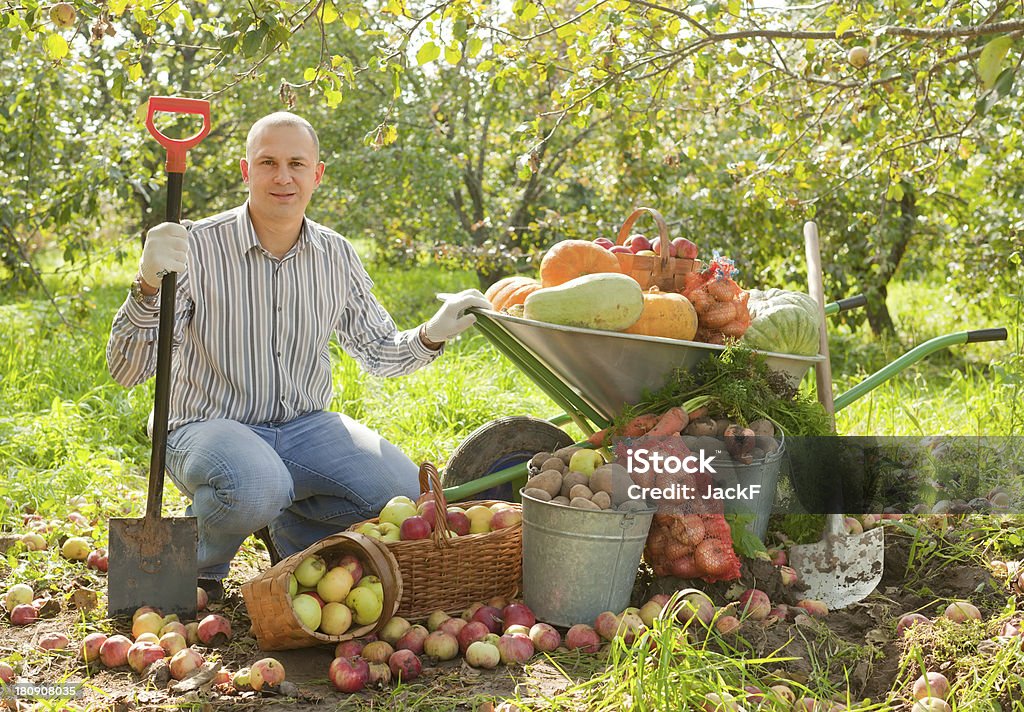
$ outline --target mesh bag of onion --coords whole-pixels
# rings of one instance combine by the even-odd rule
[[[710,475],[699,472],[669,472],[665,467],[659,473],[650,468],[642,474],[631,468],[632,481],[642,488],[654,488],[663,494],[655,503],[657,507],[645,546],[644,558],[657,576],[673,576],[692,579],[699,578],[709,583],[733,580],[740,577],[740,561],[734,550],[730,528],[724,517],[723,501],[702,497],[714,483]],[[649,451],[658,453],[664,458],[674,456],[682,460],[692,454],[679,435],[617,439],[615,445],[618,462],[626,462],[630,449],[641,445]]]
[[[698,317],[698,328],[694,339],[701,342],[723,345],[727,338],[740,339],[752,321],[747,306],[749,294],[738,286],[731,276],[737,272],[732,260],[724,258],[716,252],[708,268],[700,272],[686,275],[682,293],[693,305]]]

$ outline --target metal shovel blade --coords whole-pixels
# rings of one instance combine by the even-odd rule
[[[884,564],[884,531],[881,526],[858,535],[848,535],[841,529],[837,532],[833,526],[828,526],[822,541],[812,544],[791,547],[789,554],[790,566],[798,571],[802,580],[808,587],[806,597],[824,602],[830,610],[840,609],[857,602],[871,594],[881,580]],[[842,515],[829,515],[830,519],[837,516],[842,522]]]
[[[149,511],[144,518],[116,518],[110,520],[108,547],[108,614],[112,616],[129,615],[142,605],[154,606],[165,615],[173,613],[186,620],[196,616],[197,522],[194,517],[166,518],[151,515]]]

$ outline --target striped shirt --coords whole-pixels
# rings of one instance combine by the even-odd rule
[[[327,409],[333,396],[329,340],[335,333],[342,347],[369,373],[382,376],[404,375],[428,364],[441,352],[428,349],[419,340],[417,328],[399,332],[392,318],[370,292],[373,285],[351,244],[337,233],[306,218],[297,243],[280,261],[261,247],[245,205],[190,225],[187,269],[178,275],[170,395],[169,430],[191,422],[223,418],[245,423],[286,422],[302,414]],[[125,386],[137,385],[155,374],[159,308],[136,303],[130,296],[115,315],[106,353],[109,371],[116,381]]]

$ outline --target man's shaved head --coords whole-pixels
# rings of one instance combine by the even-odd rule
[[[246,141],[246,160],[252,160],[252,147],[255,139],[263,129],[282,126],[292,126],[301,128],[308,132],[313,141],[316,159],[319,160],[319,140],[315,130],[309,122],[298,115],[283,111],[267,115],[256,121],[249,130]]]

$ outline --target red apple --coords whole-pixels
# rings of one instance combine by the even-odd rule
[[[698,250],[696,244],[685,238],[680,237],[672,240],[672,244],[676,247],[676,256],[685,259],[697,259]]]
[[[249,674],[249,686],[254,690],[258,691],[265,687],[277,687],[285,680],[286,676],[285,668],[280,662],[273,658],[265,658],[257,661],[250,667]]]
[[[655,238],[651,242],[651,250],[659,255],[663,254],[661,249],[662,241],[660,236]],[[666,244],[668,251],[670,257],[677,257],[677,251],[675,245],[668,241]]]
[[[947,618],[958,623],[962,623],[969,619],[978,620],[982,620],[982,615],[979,609],[972,604],[966,601],[954,601],[948,605],[943,614]]]
[[[101,645],[99,650],[100,660],[105,667],[112,668],[124,666],[128,664],[128,651],[132,644],[131,640],[125,636],[121,635],[114,635],[107,638]]]
[[[0,683],[7,684],[11,683],[14,679],[15,675],[14,670],[7,662],[0,662]]]
[[[362,562],[354,554],[346,554],[338,561],[337,565],[342,567],[348,570],[353,580],[353,585],[357,584],[364,574]]]
[[[39,612],[36,607],[31,604],[18,604],[10,612],[10,618],[12,625],[20,626],[32,624],[38,620],[39,616]]]
[[[624,245],[616,245],[608,249],[610,253],[617,254],[632,254],[632,252],[629,248]]]
[[[534,645],[531,639],[527,636],[519,634],[507,634],[500,637],[497,647],[499,651],[500,659],[503,664],[523,664],[533,657],[534,651]]]
[[[491,633],[499,633],[502,629],[502,614],[501,610],[492,606],[485,605],[479,608],[473,615],[472,620],[483,623]]]
[[[328,675],[332,683],[340,692],[353,693],[364,689],[369,679],[369,666],[366,660],[358,657],[354,658],[335,658],[329,666]]]
[[[505,630],[512,625],[522,625],[528,628],[532,627],[537,621],[535,616],[528,606],[522,603],[513,603],[504,607],[501,614]]]
[[[202,619],[199,623],[197,630],[197,634],[201,642],[205,645],[215,647],[223,644],[231,640],[232,634],[230,622],[225,617],[215,614],[210,614]]]
[[[100,649],[103,643],[107,640],[107,636],[103,633],[96,632],[87,635],[83,640],[80,651],[80,658],[87,663],[95,661],[100,659]]]
[[[561,644],[561,637],[557,630],[548,624],[544,623],[538,623],[530,628],[529,636],[534,645],[536,650],[543,652],[551,652],[557,649]]]
[[[766,593],[757,589],[748,589],[739,596],[740,610],[744,615],[756,621],[765,620],[770,613],[772,607],[770,599]]]
[[[466,626],[468,622],[460,617],[452,617],[441,623],[437,630],[443,631],[456,636],[457,637],[460,631]]]
[[[448,529],[461,536],[470,534],[471,523],[467,515],[463,512],[456,512],[448,511],[446,517]]]
[[[478,621],[473,621],[466,624],[456,636],[459,642],[460,650],[464,656],[470,644],[477,641],[483,640],[490,632],[486,625]]]
[[[911,613],[901,617],[897,625],[897,636],[902,637],[907,629],[917,624],[931,625],[932,621],[924,615],[917,613]]]
[[[472,604],[461,613],[461,617],[468,622],[472,620],[477,611],[485,605],[487,605],[483,603],[478,602]]]
[[[821,617],[826,616],[829,612],[826,604],[820,600],[808,599],[802,599],[795,605],[799,608],[803,609],[804,612],[813,617]]]
[[[39,640],[39,647],[46,650],[63,650],[70,642],[66,635],[58,632],[50,632],[42,635]]]
[[[417,678],[420,674],[422,670],[422,664],[419,658],[410,650],[397,650],[390,658],[388,664],[393,676],[397,679],[403,682],[408,682]]]
[[[740,628],[741,624],[739,620],[735,616],[729,615],[723,615],[715,619],[715,627],[718,632],[723,635],[728,635]]]
[[[140,674],[152,663],[165,657],[165,650],[159,645],[146,642],[137,642],[130,646],[127,655],[129,665],[133,671]]]
[[[508,508],[497,511],[492,517],[490,526],[492,531],[515,526],[521,523],[522,519],[522,515],[519,509]]]
[[[441,661],[454,659],[459,653],[459,643],[455,635],[439,630],[436,630],[428,635],[423,644],[423,649],[426,655]]]
[[[569,629],[566,635],[565,640],[566,647],[570,650],[580,650],[586,653],[596,653],[600,647],[600,639],[596,631],[586,624],[576,624]]]
[[[101,548],[90,551],[86,560],[87,567],[103,572],[108,572],[108,558],[106,550],[107,549]]]
[[[395,643],[395,650],[411,650],[414,654],[419,655],[423,654],[424,647],[424,642],[430,633],[426,628],[418,624],[410,627]]]
[[[644,250],[652,250],[651,242],[642,234],[635,234],[626,239],[624,245],[629,248],[629,250],[635,254]]]
[[[945,676],[940,673],[934,672],[927,672],[916,680],[913,685],[912,694],[915,700],[920,700],[926,697],[938,698],[944,700],[948,698],[950,690],[950,684]]]
[[[402,541],[411,540],[420,540],[428,538],[431,532],[431,526],[427,519],[419,515],[414,515],[403,520],[400,526],[400,536]]]
[[[619,618],[613,611],[604,611],[597,616],[593,627],[600,637],[608,641],[613,640],[619,625]]]
[[[431,499],[424,502],[418,507],[418,515],[422,517],[428,524],[432,531],[436,525],[436,514],[437,508],[435,500]]]
[[[365,648],[366,643],[358,639],[354,639],[339,642],[334,651],[334,657],[353,657],[360,656]]]
[[[593,240],[594,244],[610,250],[616,244],[611,240],[604,237],[600,237]]]

